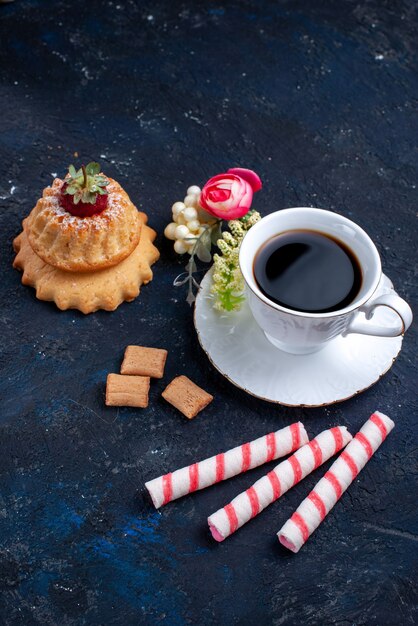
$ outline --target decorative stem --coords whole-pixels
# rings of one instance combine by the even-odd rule
[[[82,168],[83,176],[83,187],[86,188],[87,186],[87,174],[85,165],[82,165],[81,168]]]
[[[198,249],[202,239],[205,235],[208,236],[223,220],[218,219],[201,233],[201,234],[194,238],[194,244],[190,254],[190,258],[185,269],[186,269],[186,278],[183,279],[184,274],[179,275],[174,281],[174,285],[177,286],[188,284],[188,294],[186,300],[191,306],[195,300],[195,296],[193,292],[193,286],[199,288],[199,284],[193,276],[196,271],[195,257],[196,253],[199,258]]]
[[[201,238],[207,233],[212,231],[222,220],[216,220],[216,222],[208,228],[207,228],[197,237],[191,252],[188,267],[189,265],[188,288],[188,295],[187,300],[190,306],[191,306],[195,299],[193,291],[193,285],[196,284],[199,289],[199,286],[193,277],[193,272],[196,268],[194,258],[196,254]]]

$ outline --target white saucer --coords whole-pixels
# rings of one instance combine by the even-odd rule
[[[321,351],[310,355],[296,356],[280,351],[269,342],[255,321],[246,301],[239,312],[219,313],[213,307],[213,298],[210,293],[211,269],[204,277],[196,300],[194,320],[200,344],[211,362],[230,382],[252,395],[268,401],[290,406],[321,406],[343,401],[368,388],[389,370],[401,349],[402,337],[389,338],[352,334],[344,338],[338,337],[332,341]],[[378,307],[373,320],[380,324],[393,324],[393,312],[386,307]],[[377,291],[383,294],[393,292],[393,284],[384,274]]]

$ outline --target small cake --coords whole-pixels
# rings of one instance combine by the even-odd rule
[[[126,193],[117,182],[102,175],[98,163],[91,163],[77,171],[71,166],[65,180],[55,179],[52,185],[46,188],[31,213],[23,222],[23,232],[12,242],[17,253],[13,266],[23,271],[22,283],[35,287],[37,299],[54,301],[60,309],[76,308],[86,314],[100,309],[113,310],[122,302],[133,300],[139,293],[141,285],[152,280],[151,266],[159,257],[159,252],[153,244],[155,232],[146,225],[147,217],[138,211]]]
[[[137,210],[126,193],[117,182],[109,178],[107,188],[107,204],[102,212],[84,217],[71,213],[62,206],[62,189],[66,182],[56,178],[51,187],[46,188],[28,218],[28,236],[29,242],[35,252],[43,261],[62,270],[82,272],[103,269],[117,264],[130,255],[140,240],[141,224]]]

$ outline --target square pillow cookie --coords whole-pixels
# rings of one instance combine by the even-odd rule
[[[193,418],[214,399],[214,397],[198,386],[185,376],[182,375],[175,378],[165,389],[162,394],[163,398],[181,412],[189,419]]]
[[[163,378],[165,364],[167,357],[167,350],[155,348],[149,348],[140,346],[130,345],[126,348],[121,368],[121,374],[126,375],[133,375],[148,376],[152,378]]]

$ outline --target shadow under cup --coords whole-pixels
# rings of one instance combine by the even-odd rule
[[[374,244],[366,232],[349,219],[330,211],[307,207],[280,210],[265,217],[249,230],[242,243],[240,251],[240,266],[246,285],[249,305],[256,321],[271,343],[282,350],[295,354],[308,354],[322,349],[327,342],[344,332],[360,307],[369,300],[377,288],[381,275],[381,264],[378,252]],[[359,263],[362,273],[362,281],[360,289],[353,301],[343,309],[329,313],[311,313],[291,310],[275,303],[262,293],[257,284],[254,275],[254,259],[259,249],[274,236],[290,230],[312,230],[329,235],[342,242],[353,252]]]

